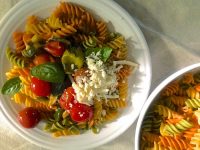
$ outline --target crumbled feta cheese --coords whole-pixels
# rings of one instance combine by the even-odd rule
[[[76,99],[81,103],[85,103],[89,105],[92,105],[93,103],[93,99],[96,95],[97,98],[101,98],[112,97],[112,93],[116,93],[117,82],[116,71],[116,67],[114,66],[106,66],[103,62],[98,56],[99,55],[98,52],[95,56],[95,54],[93,54],[88,57],[86,57],[86,61],[88,68],[88,75],[83,77],[83,76],[78,77],[76,78],[76,82],[73,82],[72,86],[74,89],[76,93]],[[118,96],[113,96],[116,97]]]

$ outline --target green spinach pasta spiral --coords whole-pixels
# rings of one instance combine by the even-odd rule
[[[200,99],[187,99],[185,102],[186,106],[190,107],[191,108],[200,108]]]
[[[28,65],[27,60],[24,60],[26,59],[21,56],[13,52],[12,52],[10,48],[7,48],[6,50],[6,54],[9,61],[14,65],[16,65],[23,68],[27,66]]]

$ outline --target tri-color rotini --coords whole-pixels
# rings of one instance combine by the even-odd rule
[[[199,140],[200,136],[200,98],[199,81],[200,77],[199,72],[188,72],[181,77],[173,81],[166,86],[160,93],[155,104],[152,104],[151,109],[147,112],[142,125],[142,130],[140,148],[142,150],[172,150],[170,149],[177,150],[196,150],[200,148]],[[159,130],[153,130],[154,123]],[[159,139],[155,138],[155,135],[160,137]]]

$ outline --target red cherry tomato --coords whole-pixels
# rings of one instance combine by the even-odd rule
[[[36,94],[38,96],[43,96],[45,97],[50,95],[51,91],[51,87],[50,83],[39,79],[35,77],[32,77],[31,80],[31,88],[32,92]]]
[[[70,111],[71,109],[74,105],[75,104],[78,102],[75,100],[75,92],[73,88],[72,87],[68,87],[68,88],[64,90],[63,94],[61,96],[59,101],[61,108],[65,109],[66,110]]]
[[[62,55],[64,52],[65,48],[63,43],[56,41],[52,41],[48,42],[45,46],[44,49],[52,55],[56,57],[58,57],[62,56]]]
[[[33,61],[34,64],[37,65],[43,64],[51,61],[49,55],[47,54],[41,54],[37,56],[36,55]]]
[[[73,121],[78,122],[84,122],[88,120],[92,120],[91,119],[93,116],[93,109],[89,106],[85,104],[78,103],[76,104],[71,108],[70,115]]]
[[[21,125],[26,128],[32,128],[36,126],[40,120],[40,113],[35,109],[31,107],[28,107],[22,110],[18,113],[18,119]]]

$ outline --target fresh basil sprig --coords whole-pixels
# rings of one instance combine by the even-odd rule
[[[85,55],[86,57],[92,54],[93,53],[97,54],[99,51],[100,55],[100,59],[104,62],[106,62],[108,58],[109,58],[112,51],[112,48],[108,47],[100,47],[102,48],[96,47],[98,48],[90,48],[86,50]]]
[[[21,88],[21,81],[19,77],[15,77],[13,78],[12,78],[6,81],[1,90],[1,93],[7,95],[12,95],[18,92]]]
[[[59,83],[64,81],[65,74],[63,69],[62,65],[58,63],[49,62],[47,63],[36,66],[31,69],[31,75],[36,77],[42,80],[55,83]]]

